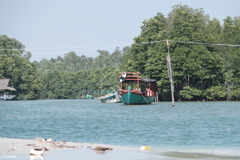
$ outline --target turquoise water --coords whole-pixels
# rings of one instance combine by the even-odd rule
[[[180,102],[175,104],[175,107],[171,107],[171,102],[164,102],[154,103],[151,105],[129,106],[117,103],[115,104],[108,104],[102,103],[98,100],[37,100],[35,101],[0,101],[0,137],[33,139],[37,137],[44,138],[52,138],[55,140],[61,140],[79,142],[96,143],[116,145],[138,148],[143,145],[147,145],[153,148],[158,149],[166,148],[178,150],[185,149],[205,150],[209,149],[214,150],[240,150],[240,102]]]

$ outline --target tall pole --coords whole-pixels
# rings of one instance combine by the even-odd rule
[[[4,101],[6,101],[6,95],[4,90]]]
[[[168,49],[167,62],[168,70],[168,74],[170,82],[171,92],[172,102],[172,106],[174,106],[174,88],[172,76],[171,61],[169,50],[169,45],[168,40],[166,40]]]

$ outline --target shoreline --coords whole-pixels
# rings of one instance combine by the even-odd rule
[[[138,150],[140,150],[136,148],[124,147],[120,146],[103,144],[87,143],[72,142],[64,141],[58,141],[50,139],[34,138],[36,139],[26,139],[12,138],[8,138],[0,137],[0,155],[4,154],[8,154],[13,155],[11,154],[24,155],[29,155],[29,150],[33,148],[43,148],[47,150],[45,153],[49,153],[60,150],[71,149],[94,149],[97,147],[101,147],[119,149]]]
[[[54,159],[63,160],[70,159],[74,160],[81,159],[102,159],[106,160],[110,159],[119,160],[147,160],[152,159],[156,160],[159,159],[163,159],[174,160],[179,159],[183,160],[194,159],[203,160],[220,159],[238,159],[240,160],[240,156],[238,151],[224,150],[219,150],[217,154],[211,151],[213,150],[205,150],[204,152],[195,150],[173,150],[169,149],[153,150],[140,150],[140,148],[134,148],[111,145],[102,144],[88,143],[70,142],[64,141],[57,141],[50,139],[34,138],[36,139],[28,139],[6,138],[0,137],[0,160],[5,159],[14,159],[23,160],[27,159],[34,160],[50,160]],[[37,155],[30,155],[30,150],[36,148],[43,148],[47,150],[41,156]],[[107,148],[107,150],[97,150],[97,147]]]
[[[79,157],[86,159],[97,159],[101,158],[108,159],[114,159],[118,160],[122,159],[134,159],[142,157],[148,157],[150,155],[145,153],[138,148],[123,147],[121,146],[101,144],[89,143],[68,142],[66,141],[57,141],[50,139],[44,139],[40,138],[30,139],[6,138],[0,137],[0,160],[5,159],[16,159],[23,160],[27,159],[34,160],[34,159],[39,160],[39,159],[44,160],[57,159],[61,160],[66,159],[79,159]],[[46,150],[42,155],[30,155],[30,150],[35,148],[41,148]],[[98,150],[97,147],[104,148],[108,150]],[[149,154],[152,151],[148,151]]]
[[[40,99],[24,100],[19,100],[21,99],[17,100],[16,99],[14,100],[9,100],[3,101],[5,100],[0,100],[0,102],[7,102],[5,103],[11,102],[15,102],[26,101],[30,102],[35,101],[80,101],[84,100],[91,101],[99,101],[100,104],[105,104],[101,102],[100,101],[100,100],[96,98],[94,99]],[[186,104],[189,103],[199,103],[204,104],[208,105],[206,104],[224,103],[240,103],[240,100],[236,101],[237,100],[232,100],[226,101],[228,100],[223,101],[225,100],[215,101],[206,101],[208,100],[204,101],[197,100],[195,101],[175,101],[176,104],[180,105],[186,103]],[[157,105],[161,104],[161,105],[165,104],[172,103],[171,101],[157,101],[159,102],[154,101],[149,105]],[[116,103],[119,104],[123,105],[125,106],[129,106],[122,103]]]

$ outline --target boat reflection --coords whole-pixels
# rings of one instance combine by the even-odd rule
[[[30,160],[44,160],[44,157],[39,155],[30,155]]]

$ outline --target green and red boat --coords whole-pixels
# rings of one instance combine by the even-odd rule
[[[150,104],[154,101],[156,94],[157,89],[156,80],[154,79],[142,79],[140,75],[142,73],[138,72],[120,72],[121,76],[120,74],[118,81],[120,82],[120,87],[119,89],[122,100],[125,105],[141,105]]]

